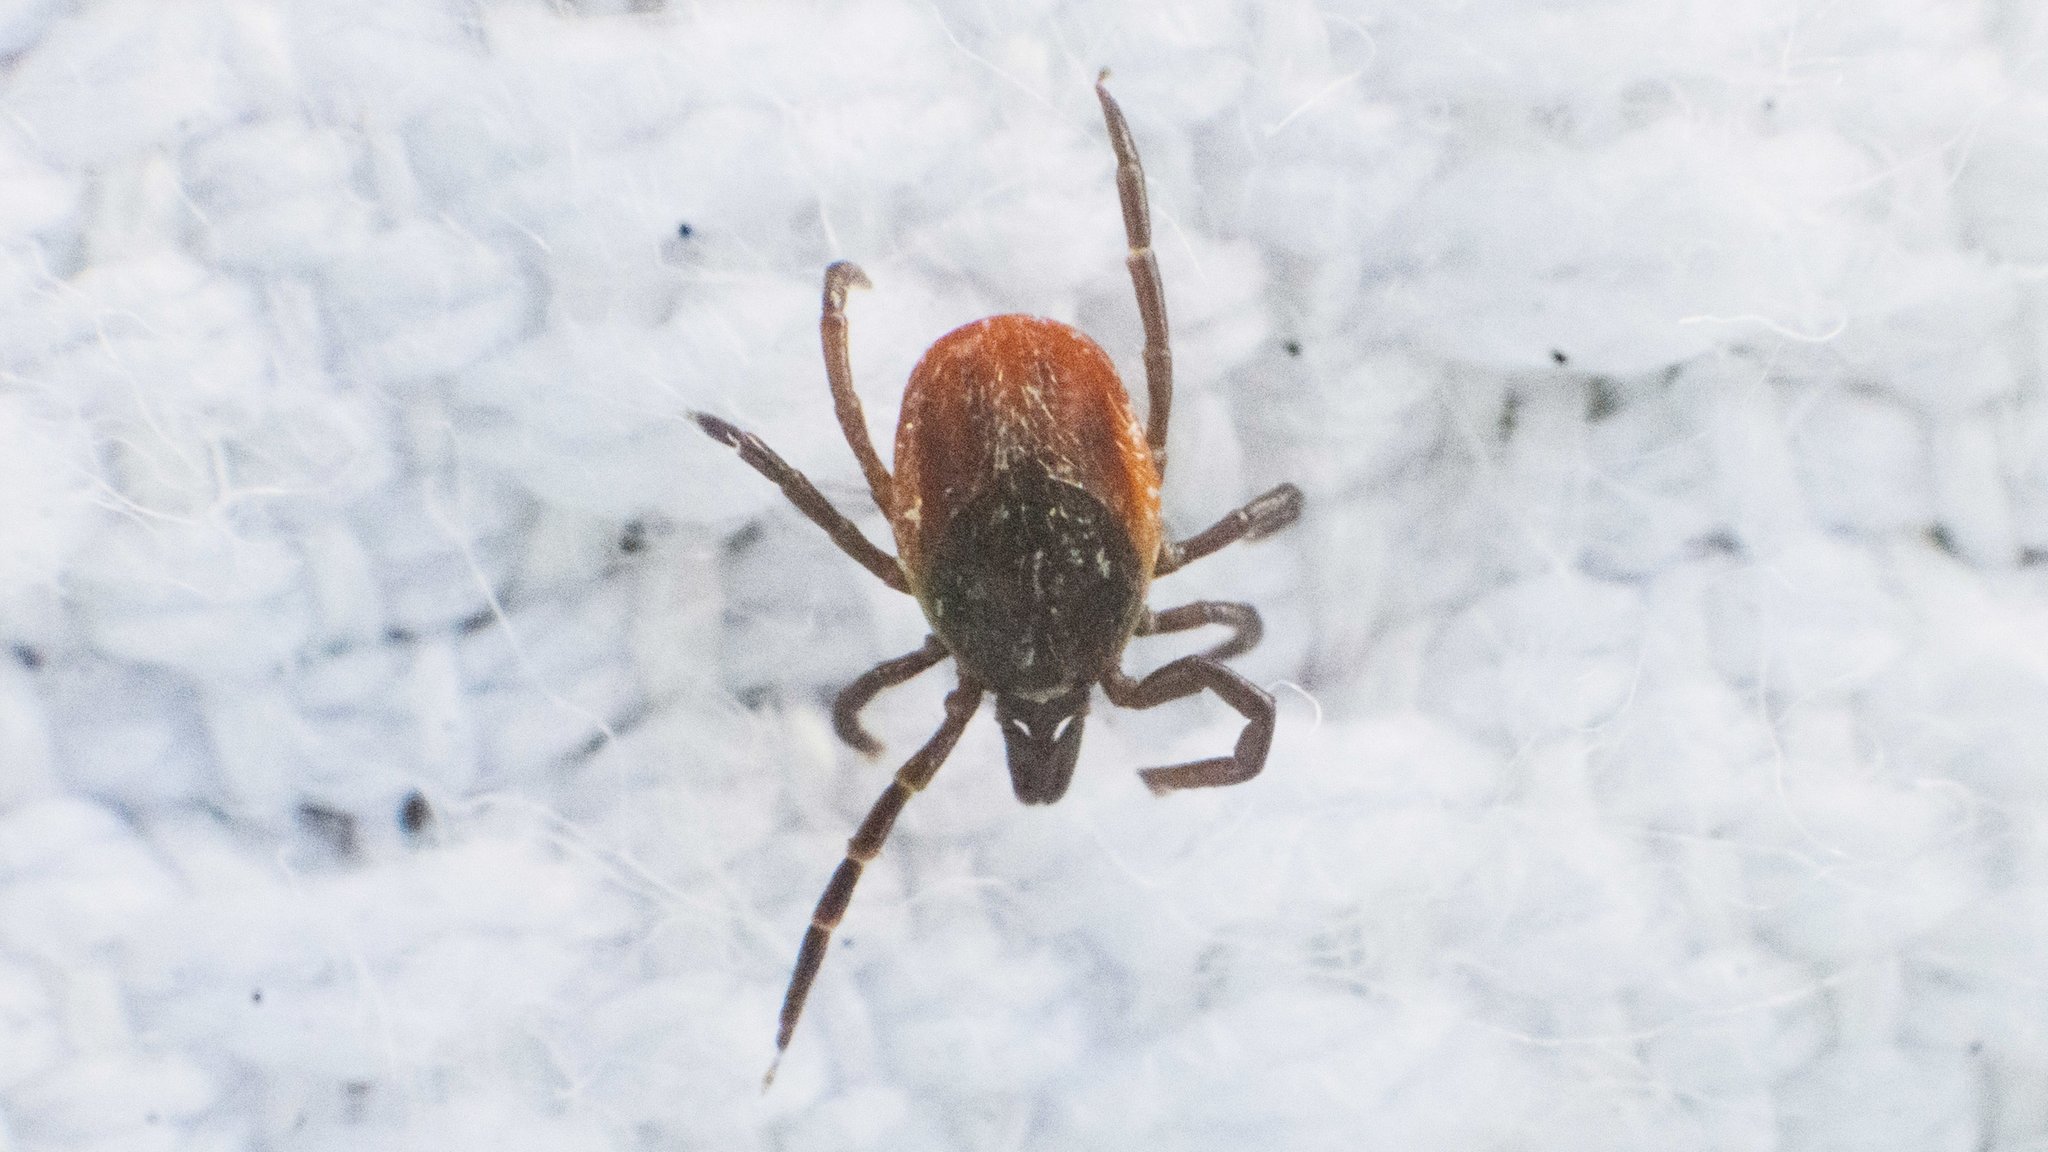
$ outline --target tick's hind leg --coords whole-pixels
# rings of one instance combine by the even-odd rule
[[[1229,668],[1201,654],[1177,659],[1138,681],[1115,669],[1101,681],[1111,702],[1124,708],[1149,709],[1208,689],[1247,719],[1232,755],[1143,770],[1138,774],[1155,795],[1191,788],[1228,786],[1252,779],[1263,769],[1273,736],[1276,708],[1273,697]]]
[[[908,592],[908,585],[897,561],[871,543],[851,521],[838,511],[804,475],[792,467],[757,437],[717,417],[694,411],[690,416],[711,438],[736,449],[742,460],[780,487],[796,508],[825,531],[842,550],[894,590]]]
[[[887,515],[893,511],[893,481],[874,448],[864,418],[862,407],[854,390],[847,346],[847,323],[844,310],[848,288],[871,286],[864,272],[852,262],[839,261],[827,266],[824,277],[820,327],[822,350],[836,414],[846,440],[858,460],[877,506]]]
[[[1155,576],[1165,575],[1240,540],[1255,541],[1271,535],[1289,526],[1299,518],[1304,504],[1303,492],[1293,483],[1283,483],[1228,514],[1209,528],[1186,540],[1163,545],[1155,569]]]
[[[1189,630],[1211,624],[1228,626],[1232,631],[1231,636],[1201,654],[1209,660],[1222,661],[1248,652],[1258,644],[1263,634],[1262,620],[1256,609],[1246,603],[1198,601],[1147,615],[1137,630],[1136,635],[1160,635]]]
[[[882,662],[855,679],[835,699],[832,710],[835,733],[846,743],[865,756],[872,758],[880,754],[884,747],[860,723],[859,714],[880,692],[908,681],[942,661],[949,653],[935,637],[928,636],[921,648],[906,655]]]
[[[1147,442],[1159,475],[1163,479],[1166,466],[1166,445],[1173,391],[1173,368],[1162,282],[1152,244],[1146,188],[1140,159],[1125,116],[1106,88],[1107,70],[1098,77],[1096,89],[1117,164],[1116,177],[1128,244],[1127,266],[1132,280],[1145,336],[1143,362],[1148,384]]]
[[[790,1041],[809,992],[821,966],[833,932],[846,911],[865,864],[873,860],[887,839],[895,821],[909,798],[927,786],[952,749],[980,703],[982,688],[964,679],[945,701],[946,717],[931,739],[902,766],[889,786],[876,801],[847,846],[845,856],[816,905],[785,995],[776,1043],[778,1064]],[[771,1083],[776,1069],[771,1065],[765,1081]]]

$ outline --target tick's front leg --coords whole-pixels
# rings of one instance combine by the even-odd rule
[[[1232,755],[1142,770],[1140,776],[1155,795],[1191,788],[1226,786],[1246,782],[1261,772],[1271,745],[1277,709],[1273,697],[1237,673],[1205,655],[1178,658],[1139,681],[1114,668],[1101,682],[1112,704],[1133,709],[1149,709],[1208,689],[1247,719]]]
[[[776,1057],[764,1080],[764,1088],[772,1081],[783,1052],[787,1049],[834,932],[845,913],[864,868],[877,856],[910,796],[924,790],[950,753],[978,706],[983,693],[980,686],[964,679],[946,699],[946,718],[928,742],[902,766],[849,841],[845,855],[815,907],[784,997],[776,1042]]]

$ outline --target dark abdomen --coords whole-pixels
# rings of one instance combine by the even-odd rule
[[[1126,640],[1143,600],[1144,580],[1129,533],[1103,502],[1081,488],[1029,466],[1009,468],[952,515],[932,546],[923,583],[923,602],[935,631],[967,672],[994,691],[1034,697],[1057,693],[1097,677]]]

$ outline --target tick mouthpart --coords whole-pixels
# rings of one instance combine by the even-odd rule
[[[1054,803],[1064,795],[1075,771],[1089,699],[1087,684],[1067,693],[1039,703],[1019,695],[998,695],[995,714],[1005,740],[1008,765],[1017,799],[1030,805]]]

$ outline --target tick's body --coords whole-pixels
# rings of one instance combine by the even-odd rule
[[[1011,314],[970,323],[939,338],[913,372],[904,396],[891,475],[871,446],[846,360],[844,303],[847,287],[867,284],[859,269],[842,262],[827,268],[821,326],[827,370],[840,423],[899,545],[896,559],[880,552],[805,479],[758,440],[716,417],[697,413],[698,424],[778,485],[852,557],[886,583],[917,598],[933,631],[921,649],[878,665],[848,686],[834,705],[835,728],[848,743],[872,756],[881,749],[859,724],[859,712],[876,694],[953,657],[960,673],[939,731],[903,766],[861,825],[814,912],[784,1003],[776,1049],[785,1050],[829,941],[865,864],[879,851],[905,801],[930,781],[986,693],[994,694],[1014,790],[1024,803],[1052,803],[1069,787],[1093,685],[1122,707],[1147,708],[1210,689],[1247,719],[1232,755],[1141,772],[1154,792],[1241,783],[1262,768],[1274,726],[1273,699],[1220,662],[1256,644],[1261,622],[1249,605],[1202,601],[1155,613],[1144,607],[1150,581],[1238,539],[1258,539],[1293,522],[1302,507],[1300,490],[1284,483],[1187,541],[1164,540],[1158,506],[1173,383],[1165,314],[1136,150],[1119,109],[1099,81],[1097,90],[1118,162],[1117,178],[1131,252],[1128,261],[1144,325],[1150,420],[1141,426],[1105,352],[1067,324]],[[1117,664],[1130,637],[1205,626],[1225,624],[1233,636],[1203,654],[1176,659],[1140,681],[1123,674]]]
[[[1108,358],[1094,342],[1072,327],[1035,317],[1008,315],[976,321],[935,342],[909,379],[896,438],[893,523],[901,562],[936,636],[966,674],[995,694],[1006,737],[1048,749],[1044,756],[1011,756],[1015,792],[1026,803],[1054,802],[1066,791],[1075,758],[1057,754],[1061,743],[1077,752],[1088,691],[1140,623],[1160,540],[1158,478],[1143,431]]]
[[[1130,635],[1160,543],[1159,481],[1142,428],[1107,355],[1089,337],[1062,323],[1029,316],[1007,315],[975,321],[939,338],[915,369],[906,389],[895,445],[895,503],[891,517],[902,563],[915,593],[945,637],[939,589],[964,577],[952,548],[957,533],[973,533],[1007,520],[1017,501],[999,499],[1005,491],[1043,492],[1050,503],[1118,535],[1109,547],[1133,554],[1115,570],[1131,595],[1124,619],[1100,621]],[[1009,683],[996,669],[963,657],[993,690],[1029,691],[1030,685]],[[1089,678],[1099,665],[1070,669],[1074,676]],[[1093,555],[1081,567],[1103,567],[1106,557]],[[1068,540],[1071,547],[1089,547],[1086,535]],[[1064,556],[1056,553],[1044,558],[1058,568]]]

